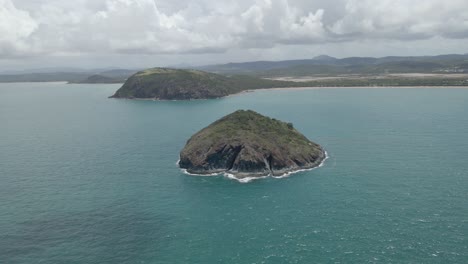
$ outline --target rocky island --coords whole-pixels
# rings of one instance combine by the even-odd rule
[[[322,147],[309,140],[295,129],[291,123],[287,123],[267,117],[250,110],[239,110],[220,119],[193,135],[187,142],[180,154],[179,167],[186,169],[188,173],[204,175],[222,173],[228,173],[238,179],[250,177],[277,176],[304,169],[309,169],[319,166],[326,157],[326,153]]]
[[[167,100],[214,99],[248,90],[263,88],[286,87],[302,86],[303,84],[294,82],[263,79],[251,76],[242,75],[228,76],[196,70],[161,68],[152,68],[138,72],[127,79],[123,86],[114,93],[110,98],[142,99]]]

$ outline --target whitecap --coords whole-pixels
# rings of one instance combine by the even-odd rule
[[[328,153],[329,152],[325,151],[325,157],[319,165],[315,167],[307,169],[301,169],[294,171],[288,172],[282,175],[278,176],[268,175],[259,177],[255,176],[249,177],[245,177],[239,178],[234,175],[227,172],[223,172],[207,174],[197,174],[188,172],[187,169],[181,169],[182,172],[187,175],[194,176],[199,176],[203,177],[214,176],[224,175],[225,177],[230,179],[235,180],[241,183],[247,183],[251,182],[255,180],[264,179],[270,177],[277,179],[285,178],[297,173],[306,171],[310,171],[321,167],[324,166],[325,161],[329,158]],[[176,165],[179,165],[180,159],[176,162]]]
[[[269,175],[265,176],[257,177],[248,177],[238,178],[234,175],[226,172],[225,171],[224,176],[230,179],[235,180],[241,183],[248,183],[255,180],[262,179],[269,177]]]
[[[196,174],[188,172],[187,169],[181,169],[182,173],[187,174],[185,175],[195,176],[204,177],[219,176],[221,173],[204,174]]]
[[[294,174],[307,171],[311,171],[313,170],[321,167],[324,166],[325,161],[329,158],[327,151],[325,151],[325,157],[319,165],[315,167],[307,169],[301,169],[285,173],[283,175],[277,176],[271,176],[276,179],[280,179],[288,177]]]

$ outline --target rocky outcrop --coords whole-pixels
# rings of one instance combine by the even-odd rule
[[[252,111],[246,111],[240,110],[220,119],[191,137],[180,154],[179,166],[194,174],[207,174],[227,172],[238,178],[272,175],[277,176],[290,172],[319,166],[326,156],[325,151],[317,144],[310,141],[295,129],[292,124],[269,118]]]

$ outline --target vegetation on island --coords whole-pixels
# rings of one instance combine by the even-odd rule
[[[241,178],[248,176],[280,175],[296,170],[317,167],[325,157],[325,151],[317,144],[312,142],[294,128],[292,124],[267,117],[250,110],[239,110],[218,120],[195,134],[188,140],[186,145],[181,152],[179,165],[190,173],[205,174],[227,172]]]

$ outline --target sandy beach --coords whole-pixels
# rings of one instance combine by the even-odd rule
[[[330,89],[468,89],[468,86],[359,86],[353,87],[355,86],[338,87],[332,86],[334,87],[293,87],[287,88],[289,87],[277,88],[267,88],[248,90],[243,91],[235,94],[229,95],[226,97],[247,93],[259,91],[290,91],[307,90]]]

